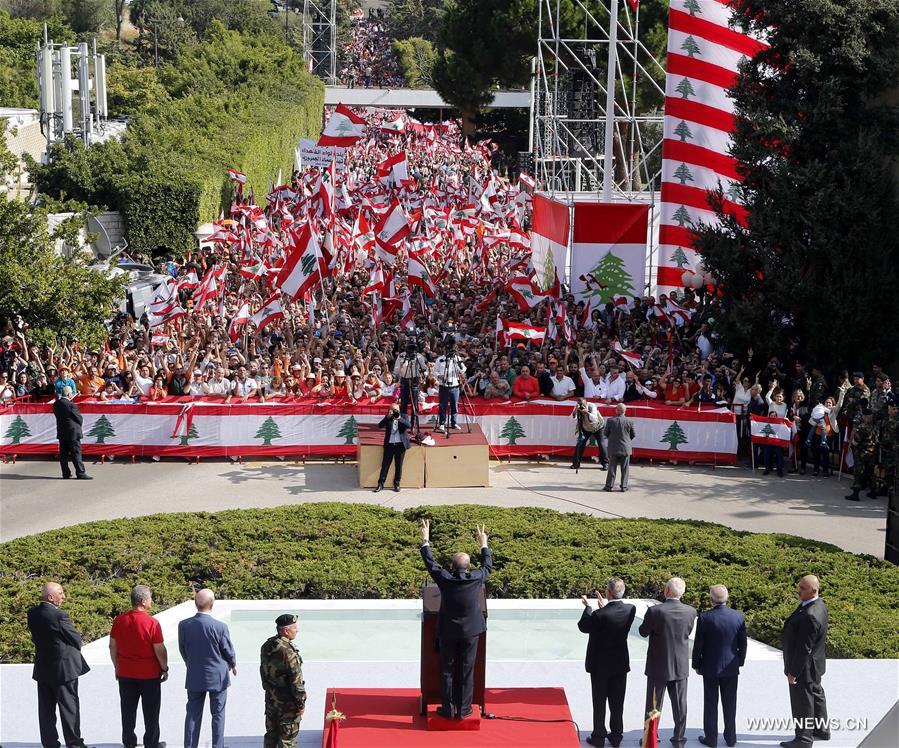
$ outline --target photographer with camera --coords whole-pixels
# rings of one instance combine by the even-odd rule
[[[592,440],[596,445],[599,451],[599,459],[603,470],[607,469],[607,461],[602,447],[601,436],[602,430],[605,424],[605,420],[595,404],[589,402],[581,396],[572,412],[572,418],[576,419],[577,440],[573,462],[570,468],[578,470],[587,444]]]
[[[394,491],[399,493],[402,474],[402,469],[405,452],[410,446],[408,432],[411,426],[409,418],[404,414],[400,414],[400,407],[394,402],[384,418],[378,423],[378,427],[385,429],[382,464],[377,485],[373,492],[379,492],[383,489],[392,461],[395,467],[394,482]]]
[[[400,382],[401,390],[400,408],[404,417],[411,403],[412,414],[411,419],[411,428],[418,429],[418,401],[420,382],[427,372],[427,362],[424,356],[418,352],[418,346],[416,340],[410,340],[407,344],[406,351],[397,357],[394,367],[394,377]]]
[[[460,392],[460,385],[464,378],[466,368],[455,351],[455,340],[451,335],[447,335],[444,344],[444,354],[437,358],[434,372],[439,388],[439,406],[438,423],[436,431],[443,432],[448,428],[455,430],[460,428],[456,421]],[[449,416],[449,425],[446,424]]]

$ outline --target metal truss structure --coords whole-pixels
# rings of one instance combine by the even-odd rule
[[[601,191],[603,202],[632,199],[633,193],[657,191],[660,183],[663,111],[639,112],[638,80],[663,102],[665,69],[639,38],[639,5],[635,12],[626,1],[622,18],[618,0],[567,0],[576,7],[583,38],[567,38],[560,29],[561,0],[539,0],[538,44],[532,87],[530,150],[533,154],[538,186],[552,192]]]
[[[311,72],[324,80],[328,85],[334,85],[337,80],[337,15],[336,0],[303,0],[302,21],[304,58]]]

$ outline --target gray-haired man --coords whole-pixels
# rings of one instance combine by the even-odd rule
[[[616,415],[607,419],[603,428],[603,434],[607,440],[607,454],[609,466],[604,491],[611,492],[615,483],[617,468],[621,469],[621,491],[628,491],[629,462],[632,451],[631,441],[636,437],[633,421],[625,416],[626,406],[621,402],[616,407]]]
[[[67,385],[62,387],[60,397],[53,403],[53,412],[56,420],[57,430],[57,438],[59,442],[59,456],[63,479],[72,478],[68,462],[74,464],[76,479],[87,480],[92,479],[86,473],[82,460],[81,453],[82,426],[83,418],[78,408],[71,399],[73,395],[73,389]]]

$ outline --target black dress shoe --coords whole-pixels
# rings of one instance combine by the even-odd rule
[[[72,475],[64,475],[60,477],[63,479],[71,479],[72,477]]]
[[[383,490],[384,487],[383,484],[378,484],[374,490],[372,491],[375,493],[377,493]]]
[[[84,474],[76,476],[76,479],[81,480],[93,480],[92,476],[90,476],[86,474]]]
[[[810,745],[799,741],[793,740],[788,741],[781,741],[780,744],[781,748],[806,748]]]
[[[609,737],[610,738],[607,738],[612,748],[619,748],[620,745],[622,741],[622,738],[613,739]]]
[[[600,738],[594,737],[592,734],[586,738],[585,742],[597,748],[604,748],[605,742],[605,738]]]
[[[717,743],[708,739],[703,735],[698,736],[698,741],[709,748],[716,748]]]
[[[829,741],[831,738],[830,732],[813,731],[812,735],[814,740],[825,741]]]
[[[461,712],[458,716],[458,720],[463,720],[470,716],[472,714],[473,710],[472,708],[468,708],[468,709]]]
[[[446,710],[442,707],[436,707],[435,713],[439,716],[445,719],[453,719],[453,714],[452,710]]]
[[[603,491],[607,492],[611,492],[614,490],[610,487],[607,486],[603,488]]]
[[[399,484],[395,484],[393,488],[394,492],[400,492],[400,486]]]
[[[629,490],[628,487],[624,486],[621,487],[621,492],[625,492]]]

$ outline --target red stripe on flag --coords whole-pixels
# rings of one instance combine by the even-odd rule
[[[702,125],[728,132],[732,132],[735,128],[736,118],[732,113],[704,104],[679,97],[665,97],[665,116],[692,121]]]
[[[659,245],[673,245],[691,247],[696,235],[691,230],[674,225],[661,225],[659,233]]]
[[[533,200],[533,213],[532,230],[536,233],[545,237],[558,244],[567,245],[569,229],[569,211],[567,205],[538,194]]]
[[[668,74],[681,75],[700,80],[727,89],[733,86],[737,78],[737,73],[730,70],[711,63],[675,53],[669,52],[667,58],[667,68]]]
[[[669,29],[674,29],[722,45],[750,57],[764,49],[768,46],[739,31],[725,27],[682,11],[671,8],[669,12]]]
[[[663,159],[684,162],[708,168],[722,175],[735,179],[741,179],[737,172],[737,160],[731,156],[674,139],[666,139],[663,143]]]
[[[583,243],[626,244],[645,244],[647,237],[648,205],[574,203],[574,242]]]
[[[660,266],[658,267],[657,280],[658,286],[666,286],[683,287],[683,282],[682,277],[686,269],[674,267]]]
[[[680,204],[706,210],[713,210],[708,201],[708,193],[706,189],[668,182],[663,183],[664,201]],[[724,207],[726,212],[737,217],[744,223],[748,214],[744,207],[729,200],[724,200]]]

